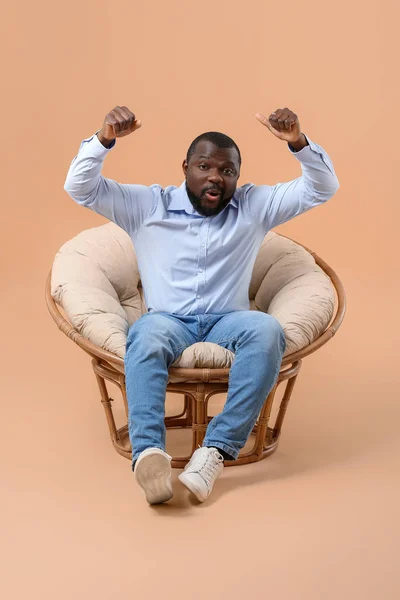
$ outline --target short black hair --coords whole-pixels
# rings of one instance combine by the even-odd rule
[[[189,147],[187,154],[186,160],[188,164],[190,159],[193,154],[194,154],[197,144],[202,141],[209,141],[219,148],[235,148],[237,151],[239,159],[239,167],[241,164],[241,154],[239,148],[232,138],[222,133],[212,131],[201,134],[195,138]]]

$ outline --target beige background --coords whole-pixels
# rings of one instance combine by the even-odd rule
[[[398,203],[397,184],[399,168],[398,2],[388,0],[284,2],[238,1],[166,2],[37,2],[7,3],[2,16],[2,204],[1,383],[2,395],[1,472],[3,597],[11,599],[129,598],[213,598],[348,599],[399,598],[399,370],[396,358],[399,334]],[[260,464],[226,470],[209,503],[195,507],[180,486],[171,507],[148,508],[133,480],[129,463],[112,450],[89,358],[57,330],[44,304],[44,283],[57,248],[81,230],[104,223],[105,219],[75,205],[62,189],[67,169],[82,140],[100,128],[105,114],[117,104],[127,104],[143,121],[143,129],[120,143],[107,160],[103,173],[122,182],[178,184],[182,181],[180,166],[190,141],[204,130],[216,129],[231,135],[241,147],[244,161],[241,182],[273,183],[298,177],[301,168],[285,147],[255,120],[254,113],[288,106],[299,115],[303,131],[329,151],[342,187],[330,203],[285,225],[279,230],[312,248],[337,270],[346,287],[350,309],[338,337],[304,363],[277,453]]]

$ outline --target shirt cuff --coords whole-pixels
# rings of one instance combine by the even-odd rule
[[[331,160],[329,156],[323,148],[309,139],[307,136],[305,136],[309,144],[297,152],[289,149],[292,155],[301,163],[305,163],[309,165],[315,164],[316,161],[322,161],[332,174],[335,174],[333,165]]]
[[[81,142],[81,149],[86,146],[86,147],[90,147],[91,155],[101,158],[105,157],[110,150],[115,146],[116,140],[114,139],[109,148],[106,148],[99,140],[97,136],[98,130],[94,135],[89,138],[85,139]]]
[[[289,142],[288,143],[288,147],[291,153],[295,155],[298,155],[304,152],[304,150],[311,148],[313,142],[310,141],[308,137],[304,134],[304,136],[306,139],[308,143],[308,145],[304,146],[301,150],[297,151],[293,149],[292,148]]]

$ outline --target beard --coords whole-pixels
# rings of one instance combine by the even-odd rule
[[[232,198],[233,194],[229,197],[225,197],[223,192],[221,191],[220,199],[217,205],[213,207],[208,207],[203,205],[204,196],[210,189],[210,186],[201,190],[201,197],[198,196],[191,190],[186,181],[186,190],[190,201],[193,206],[198,213],[206,217],[214,216],[220,213],[228,204]],[[211,189],[217,189],[215,187]]]

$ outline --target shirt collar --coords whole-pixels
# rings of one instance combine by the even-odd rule
[[[199,214],[194,208],[187,194],[186,187],[186,180],[180,186],[172,191],[170,195],[171,199],[168,206],[167,211],[177,211],[184,210],[186,213],[191,215],[194,214],[198,215]],[[238,202],[236,198],[236,191],[235,194],[227,206],[231,205],[237,209],[238,207]]]

